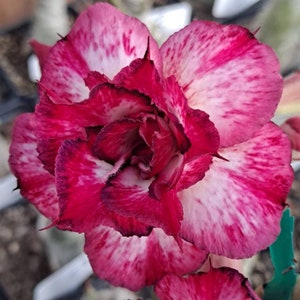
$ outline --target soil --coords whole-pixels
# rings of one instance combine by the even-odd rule
[[[35,285],[51,273],[48,260],[45,252],[45,248],[36,229],[37,213],[33,207],[25,202],[23,202],[15,206],[6,209],[0,212],[0,287],[2,286],[10,300],[28,300],[32,299],[32,291]],[[36,95],[36,84],[30,81],[27,74],[27,59],[31,52],[28,42],[30,35],[30,22],[22,26],[9,31],[0,35],[0,68],[4,71],[6,76],[11,83],[17,95],[33,97]],[[272,266],[267,249],[259,254],[251,268],[250,279],[254,287],[256,287],[271,279],[272,274]],[[290,198],[294,208],[294,214],[297,216],[295,224],[295,257],[300,259],[299,253],[300,249],[300,173],[297,172],[293,188],[290,194]],[[0,152],[4,159],[0,160],[0,178],[10,173],[6,162],[7,156],[8,145],[10,141],[11,127],[13,121],[13,117],[8,121],[0,124],[0,139],[4,144],[0,150]],[[193,16],[197,18],[211,19],[210,10],[211,6],[210,1],[190,1],[193,6]],[[156,6],[177,1],[157,1],[154,2]],[[77,9],[81,9],[78,3],[83,1],[75,1],[77,6],[73,6]],[[0,299],[6,300],[0,289]],[[0,98],[0,104],[4,102],[4,97]]]

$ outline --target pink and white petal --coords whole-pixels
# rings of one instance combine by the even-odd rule
[[[76,50],[79,55],[85,60],[90,70],[98,71],[111,79],[123,68],[131,63],[135,58],[143,58],[148,48],[150,57],[155,63],[157,69],[161,72],[162,65],[161,58],[157,44],[144,24],[137,19],[123,14],[119,10],[112,6],[104,3],[98,3],[91,6],[78,17],[67,38]]]
[[[286,133],[290,140],[292,144],[292,148],[297,151],[300,151],[300,117],[292,117],[284,122],[281,126],[282,130]]]
[[[182,207],[175,190],[164,191],[160,199],[155,199],[150,196],[149,191],[149,187],[153,179],[145,180],[141,178],[138,170],[133,167],[127,167],[119,173],[102,189],[101,198],[108,209],[124,217],[134,217],[139,221],[150,226],[162,228],[167,234],[176,236],[180,229],[180,223],[182,219]]]
[[[174,75],[182,88],[190,106],[195,109],[199,109],[209,114],[211,120],[215,125],[220,135],[222,146],[230,146],[246,140],[254,135],[257,130],[270,120],[273,115],[281,95],[283,84],[279,71],[279,63],[271,48],[258,42],[253,35],[247,29],[234,25],[221,25],[216,23],[204,21],[195,21],[180,31],[171,36],[161,47],[161,51],[164,63],[164,77]]]
[[[49,95],[51,95],[51,101],[58,104],[65,104],[78,103],[88,98],[89,94],[89,89],[85,84],[84,80],[87,76],[90,70],[87,64],[77,51],[66,38],[64,38],[56,43],[49,51],[47,56],[43,64],[42,75],[39,85],[42,89],[46,89]]]
[[[84,232],[104,223],[107,217],[107,211],[103,206],[100,200],[100,193],[108,178],[115,171],[113,166],[96,158],[92,155],[90,147],[88,143],[83,141],[78,140],[74,141],[68,140],[63,143],[59,151],[56,162],[56,182],[60,208],[60,213],[58,223],[60,228],[64,227],[69,230],[80,232]]]
[[[179,246],[178,242],[172,237],[167,235],[160,229],[153,229],[150,235],[146,237],[139,237],[135,236],[129,237],[124,237],[118,232],[110,228],[104,226],[100,226],[92,231],[86,233],[85,251],[88,256],[94,271],[100,278],[109,281],[112,285],[121,286],[136,291],[145,286],[153,284],[167,274],[173,274],[182,275],[197,270],[202,264],[207,257],[207,253],[199,250],[194,246],[186,241],[182,241]]]
[[[10,153],[9,162],[11,170],[18,180],[18,188],[20,188],[22,195],[35,205],[38,210],[49,219],[54,220],[58,217],[58,202],[54,177],[43,168],[42,162],[38,159],[37,144],[37,139],[35,135],[35,122],[34,115],[26,113],[21,115],[16,119],[12,136],[12,142],[10,148]]]
[[[226,159],[214,158],[209,170],[205,173],[205,177],[199,182],[185,190],[181,191],[178,195],[182,202],[184,214],[181,231],[181,237],[193,243],[200,248],[215,254],[226,256],[230,258],[243,258],[252,256],[258,251],[265,248],[274,241],[280,230],[280,220],[285,201],[293,179],[293,174],[290,164],[290,142],[280,129],[272,123],[268,123],[253,138],[248,141],[220,151],[220,155]]]
[[[155,286],[155,292],[160,300],[180,300],[184,299],[195,300],[199,299],[204,300],[258,300],[260,299],[255,293],[251,287],[250,284],[246,278],[236,270],[228,268],[221,268],[217,269],[211,268],[209,272],[190,275],[187,277],[181,277],[174,275],[168,275],[162,278]]]
[[[95,110],[97,117],[99,125],[105,125],[111,122],[117,121],[123,117],[140,112],[151,112],[154,110],[150,105],[149,99],[145,96],[135,91],[130,91],[124,88],[114,86],[110,84],[102,84],[93,89],[90,95],[89,103],[87,101],[87,110],[92,108],[90,102],[93,103],[92,109]]]

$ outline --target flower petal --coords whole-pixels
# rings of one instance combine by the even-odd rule
[[[133,113],[141,111],[150,111],[153,109],[148,104],[145,97],[137,93],[130,92],[122,88],[115,88],[109,83],[100,85],[93,90],[89,99],[82,102],[71,105],[65,104],[54,104],[45,92],[41,97],[41,101],[36,108],[38,145],[39,157],[43,162],[46,169],[53,173],[54,171],[55,158],[58,150],[63,141],[69,139],[74,139],[79,138],[86,139],[86,128],[101,126]]]
[[[30,43],[30,44],[38,58],[41,69],[43,68],[43,65],[45,61],[51,47],[45,44],[39,43],[39,42],[35,40],[31,40]]]
[[[235,25],[224,26],[216,23],[195,21],[180,31],[171,36],[161,47],[161,51],[164,63],[164,77],[174,75],[182,88],[190,106],[195,109],[199,109],[209,114],[211,120],[215,125],[220,135],[222,146],[230,146],[244,141],[253,136],[258,129],[271,119],[280,98],[283,84],[279,71],[279,64],[271,48],[258,42],[248,30]]]
[[[138,120],[126,118],[110,123],[106,126],[104,126],[98,135],[93,146],[93,153],[99,158],[106,161],[113,163],[121,159],[125,160],[130,157],[132,150],[142,141],[138,133],[138,130],[141,122]]]
[[[88,143],[78,140],[76,141],[68,141],[64,142],[60,149],[57,159],[56,168],[56,181],[60,207],[60,214],[58,223],[60,227],[64,226],[69,230],[81,232],[88,230],[95,227],[100,224],[103,224],[103,219],[106,219],[107,210],[102,207],[100,199],[100,194],[103,187],[110,174],[115,170],[113,166],[92,156]]]
[[[106,208],[101,199],[101,191],[107,180],[110,176],[117,172],[120,166],[117,162],[114,166],[109,164],[94,157],[89,143],[78,140],[76,141],[68,141],[64,142],[60,149],[57,159],[56,170],[56,181],[60,207],[60,213],[57,225],[62,229],[80,232],[85,232],[90,230],[100,224],[111,226],[125,235],[148,235],[152,228],[132,218],[128,218],[115,214]]]
[[[211,268],[209,272],[205,273],[200,273],[188,276],[189,277],[180,277],[173,275],[167,275],[155,285],[155,292],[160,300],[180,300],[184,299],[195,300],[199,299],[204,300],[258,300],[260,299],[251,288],[250,284],[246,278],[236,270],[228,268],[223,268],[215,269]]]
[[[182,219],[182,208],[175,190],[165,191],[158,200],[150,197],[149,188],[152,180],[142,180],[137,169],[132,167],[127,167],[110,180],[106,187],[102,190],[101,197],[106,204],[107,208],[125,217],[134,217],[139,221],[148,225],[161,228],[168,234],[176,236],[180,228],[180,222]]]
[[[278,127],[270,122],[258,132],[256,136],[248,141],[220,151],[220,155],[227,159],[214,158],[209,170],[205,173],[205,177],[199,182],[185,190],[181,191],[178,195],[182,202],[184,213],[182,224],[181,236],[185,239],[194,243],[200,248],[215,254],[222,255],[232,258],[241,258],[248,257],[265,248],[274,241],[280,230],[279,224],[284,204],[293,179],[293,174],[290,165],[290,142]]]
[[[174,238],[165,234],[161,229],[153,229],[150,235],[146,237],[124,237],[119,233],[107,227],[101,226],[96,229],[85,234],[86,238],[85,251],[89,258],[94,271],[100,278],[108,281],[114,285],[125,287],[132,290],[138,290],[143,287],[154,283],[167,274],[175,274],[182,275],[197,270],[202,264],[207,257],[207,253],[199,250],[189,243],[182,241],[180,247]]]
[[[21,194],[33,204],[34,204],[39,211],[48,218],[52,220],[56,219],[58,215],[58,201],[57,197],[54,177],[45,170],[42,163],[38,158],[37,147],[37,139],[34,133],[35,129],[35,120],[33,114],[22,114],[16,119],[12,136],[12,142],[10,148],[10,155],[9,162],[12,172],[18,179],[18,186],[21,190]]]

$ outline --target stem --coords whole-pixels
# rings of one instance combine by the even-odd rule
[[[263,300],[290,300],[295,286],[296,280],[297,275],[295,269],[294,255],[293,240],[294,218],[290,214],[290,209],[285,209],[282,216],[281,223],[281,231],[277,239],[270,247],[270,252],[271,258],[274,268],[274,274],[272,280],[265,285]]]

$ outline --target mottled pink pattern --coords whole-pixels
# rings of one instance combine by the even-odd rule
[[[118,232],[104,226],[102,226],[85,234],[86,239],[85,250],[90,260],[96,274],[101,278],[107,280],[114,285],[120,286],[124,286],[132,290],[138,290],[157,281],[167,274],[175,274],[180,275],[195,271],[199,268],[207,257],[207,252],[199,250],[191,244],[182,240],[177,242],[173,237],[166,235],[161,229],[153,229],[149,236],[139,237],[135,236],[129,237],[124,237]]]
[[[279,223],[286,198],[286,193],[293,178],[293,172],[288,163],[290,159],[289,141],[279,128],[272,123],[268,123],[251,140],[219,151],[220,155],[227,159],[214,158],[213,162],[202,180],[185,190],[179,193],[179,197],[182,201],[184,216],[182,223],[181,236],[201,248],[213,253],[233,258],[249,257],[255,254],[257,250],[266,248],[278,235],[280,228]]]
[[[21,194],[33,204],[34,204],[39,211],[51,220],[55,220],[58,216],[58,203],[54,176],[45,170],[42,163],[38,158],[38,154],[36,150],[37,144],[37,139],[35,135],[35,119],[33,114],[23,114],[16,120],[13,132],[13,136],[14,140],[10,148],[11,156],[10,154],[9,162],[11,169],[14,174],[18,179],[18,187],[21,190]]]
[[[190,106],[204,111],[209,114],[210,118],[214,123],[220,134],[222,146],[230,146],[236,143],[244,141],[254,135],[256,131],[270,119],[273,115],[281,95],[282,89],[282,80],[279,74],[279,64],[273,52],[269,47],[258,42],[248,30],[233,25],[223,26],[219,24],[210,22],[199,22],[195,21],[185,28],[172,36],[162,45],[161,49],[164,65],[164,76],[174,75],[182,88]]]
[[[223,268],[215,269],[211,268],[207,273],[200,273],[188,276],[189,277],[180,277],[173,275],[167,275],[155,285],[155,291],[160,300],[181,300],[185,299],[192,300],[250,300],[259,300],[259,298],[252,289],[247,279],[243,277],[243,275],[233,269],[227,268]]]
[[[136,19],[125,15],[109,4],[96,3],[79,16],[69,34],[50,48],[34,42],[34,46],[42,63],[42,76],[39,86],[40,101],[33,114],[28,114],[17,119],[13,135],[10,162],[13,173],[17,176],[21,192],[61,229],[86,233],[86,249],[96,274],[114,284],[124,286],[135,290],[154,283],[167,274],[182,275],[196,270],[202,263],[208,251],[213,253],[235,258],[248,257],[273,242],[278,233],[281,213],[293,178],[290,166],[290,143],[279,128],[269,122],[280,98],[282,83],[277,59],[270,48],[258,42],[248,30],[236,25],[224,26],[216,23],[196,21],[168,39],[160,50],[145,25]]]
[[[151,36],[146,26],[136,19],[123,14],[111,6],[103,3],[98,6],[101,9],[91,9],[87,10],[80,15],[73,26],[71,32],[53,47],[52,47],[46,60],[43,66],[43,74],[41,80],[41,84],[56,94],[53,100],[56,103],[72,103],[80,102],[87,98],[89,94],[89,90],[85,85],[84,78],[87,77],[90,71],[97,71],[111,79],[124,67],[128,65],[134,59],[143,57],[146,51],[149,39],[150,58],[154,60],[157,70],[161,73],[162,65],[159,50],[157,44]]]

